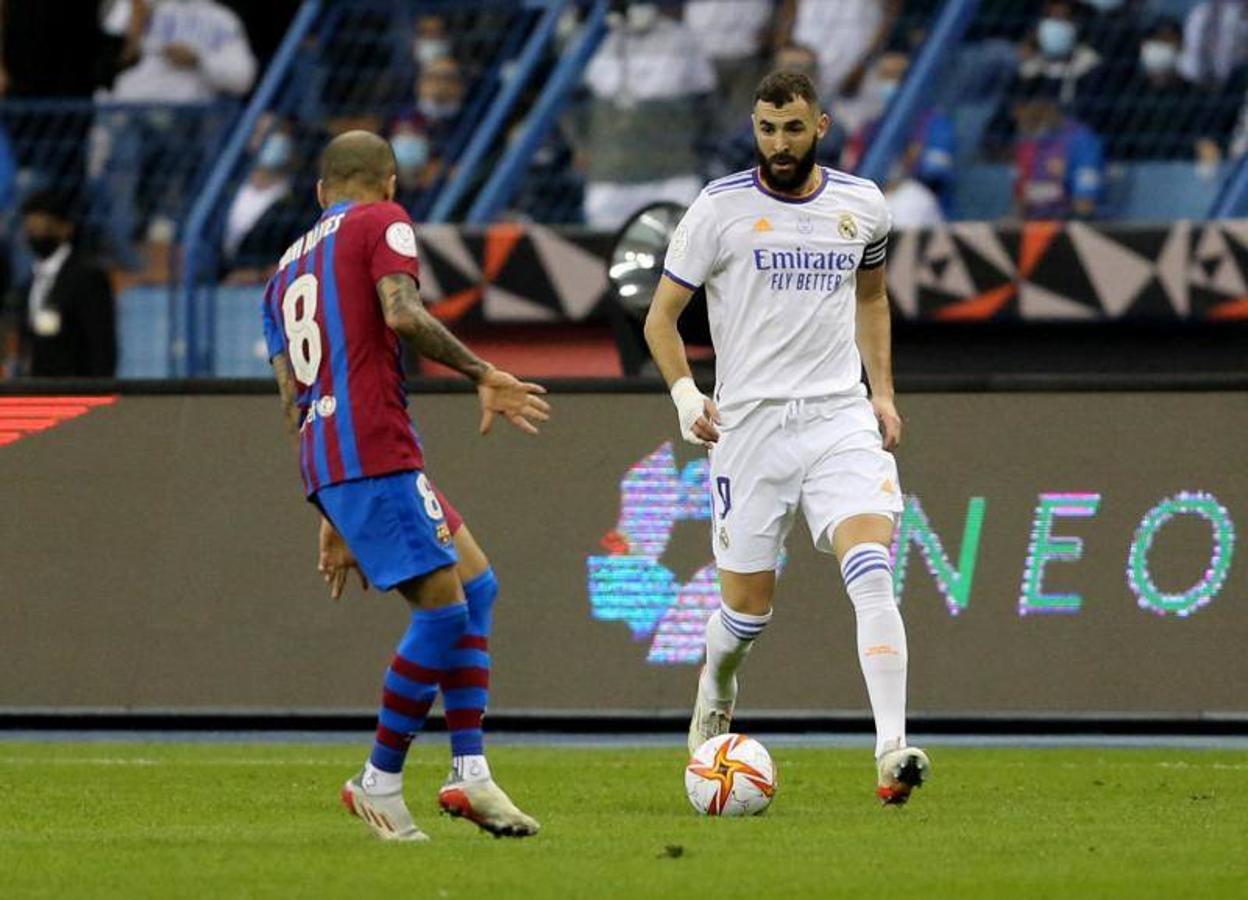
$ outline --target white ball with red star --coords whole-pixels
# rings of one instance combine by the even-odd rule
[[[776,791],[776,768],[766,748],[758,741],[742,734],[731,733],[712,738],[701,745],[686,766],[685,781],[687,796],[694,809],[703,815],[736,817],[761,814],[769,806]]]

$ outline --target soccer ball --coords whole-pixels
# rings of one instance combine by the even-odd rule
[[[730,733],[712,738],[702,744],[686,766],[685,783],[688,800],[698,812],[705,815],[736,817],[761,814],[770,805],[776,789],[776,771],[770,755],[761,743],[743,734]]]

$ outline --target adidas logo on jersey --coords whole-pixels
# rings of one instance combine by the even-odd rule
[[[774,230],[772,225],[766,217],[761,217],[754,224],[753,229],[755,232],[762,233],[769,232]]]

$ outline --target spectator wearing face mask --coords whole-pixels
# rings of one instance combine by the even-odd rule
[[[1042,17],[1018,49],[1019,65],[1005,96],[985,131],[984,142],[989,155],[995,155],[1007,150],[1012,144],[1015,120],[1014,110],[1018,103],[1028,98],[1038,84],[1044,83],[1046,92],[1056,83],[1058,90],[1058,103],[1069,108],[1075,104],[1081,85],[1090,74],[1100,66],[1101,56],[1090,46],[1081,40],[1073,0],[1049,0],[1044,4]]]
[[[892,181],[913,179],[937,197],[947,214],[952,203],[956,138],[956,130],[952,119],[942,109],[930,107],[920,110],[913,123]],[[856,171],[877,133],[888,104],[904,80],[910,64],[909,54],[900,49],[893,49],[881,55],[870,78],[878,86],[882,101],[872,116],[860,126],[850,139],[842,159],[842,167],[847,171]]]
[[[28,277],[8,296],[2,369],[11,375],[44,378],[81,377],[113,377],[116,368],[117,348],[114,295],[108,273],[79,246],[77,228],[68,197],[52,192],[39,192],[27,197],[22,206],[22,232],[35,260]]]
[[[1064,113],[1060,103],[1061,85],[1057,80],[1041,79],[1035,83],[1029,95],[1016,101],[1013,108],[1018,137],[1014,147],[1016,212],[1024,219],[1047,219],[1090,218],[1095,214],[1102,195],[1104,180],[1104,154],[1100,139],[1086,126]]]
[[[396,157],[398,182],[396,201],[410,211],[417,209],[426,196],[428,190],[444,173],[447,148],[459,125],[467,87],[459,64],[449,55],[433,55],[422,65],[416,84],[416,102],[401,113],[389,127],[387,134]]]
[[[222,237],[221,262],[230,283],[250,283],[267,278],[273,261],[303,230],[312,212],[300,198],[308,195],[307,185],[300,191],[294,183],[297,166],[295,133],[288,123],[267,119],[260,124],[253,139],[255,154],[252,170],[235,195],[228,208]]]
[[[436,61],[453,55],[451,42],[446,20],[441,15],[422,15],[416,20],[412,51],[413,57],[419,67],[424,68]]]
[[[1113,113],[1098,128],[1106,138],[1109,156],[1123,160],[1181,160],[1221,154],[1230,137],[1238,111],[1238,98],[1217,90],[1202,89],[1183,78],[1178,69],[1182,48],[1182,29],[1176,20],[1162,19],[1148,31],[1139,45],[1137,67],[1131,78],[1115,96]]]
[[[431,156],[431,143],[424,119],[417,115],[399,119],[391,128],[389,139],[396,158],[397,174],[397,187],[395,201],[409,211],[415,209],[422,201],[437,174],[436,163]]]
[[[463,105],[467,88],[460,65],[451,56],[441,56],[422,65],[417,81],[417,102],[416,111],[425,119],[432,141],[436,145],[445,140],[458,121]]]

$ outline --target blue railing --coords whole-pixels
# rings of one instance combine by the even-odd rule
[[[1210,218],[1217,219],[1232,218],[1243,214],[1248,208],[1248,155],[1240,157],[1235,163],[1210,213]]]
[[[456,208],[470,189],[481,165],[495,145],[496,140],[552,39],[560,18],[568,7],[570,0],[546,0],[532,4],[545,7],[541,21],[528,39],[512,73],[478,125],[474,123],[474,133],[462,155],[457,157],[457,173],[438,195],[428,215],[428,221],[442,223],[450,220]]]
[[[565,106],[579,78],[606,34],[606,18],[609,5],[608,0],[594,0],[575,44],[560,60],[528,118],[519,136],[505,153],[469,211],[466,222],[475,225],[487,224],[503,209],[519,188],[527,166],[559,114]]]
[[[932,94],[936,75],[943,61],[947,59],[963,38],[979,7],[979,0],[947,0],[933,23],[930,35],[924,42],[895,98],[889,104],[876,134],[864,156],[857,173],[883,185],[894,160],[903,149],[909,129]]]
[[[170,374],[175,375],[205,375],[211,373],[214,321],[212,298],[216,281],[216,242],[210,237],[210,223],[215,216],[219,216],[226,188],[242,163],[248,142],[261,116],[271,105],[299,49],[321,12],[323,0],[305,0],[241,118],[217,159],[187,218],[182,234],[183,270],[176,285],[170,325],[177,332],[170,341]]]

